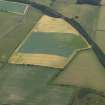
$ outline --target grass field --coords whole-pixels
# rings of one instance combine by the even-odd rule
[[[52,54],[66,57],[70,57],[68,56],[74,51],[78,49],[88,48],[88,44],[79,36],[77,36],[73,34],[69,33],[53,33],[45,32],[47,33],[41,32],[32,32],[30,36],[23,44],[18,51],[16,50],[17,52],[28,53],[41,53]]]
[[[24,15],[28,7],[28,5],[21,3],[14,2],[2,0],[0,0],[0,11],[5,11],[18,14]]]
[[[105,70],[103,66],[100,63],[97,58],[95,54],[92,50],[89,50],[81,52],[76,56],[75,57],[69,64],[67,68],[59,75],[55,81],[57,84],[66,85],[73,85],[81,87],[89,88],[98,90],[103,91],[105,91]],[[89,5],[83,4],[85,5],[67,4],[63,4],[58,0],[55,4],[54,2],[53,9],[54,9],[61,13],[70,18],[72,18],[78,22],[88,33],[104,52],[105,52],[105,44],[104,37],[105,33],[104,30],[105,26],[103,20],[104,22],[105,17],[104,12],[105,8],[104,7]],[[97,30],[99,31],[96,31]]]
[[[32,29],[35,24],[42,15],[42,13],[39,13],[41,12],[32,8],[30,8],[28,12],[27,13],[27,14],[19,16],[21,15],[18,15],[16,16],[15,14],[7,13],[1,13],[0,11],[0,23],[4,24],[0,26],[0,29],[3,29],[1,30],[0,31],[0,61],[7,61],[9,57],[17,47],[20,43],[27,35]],[[8,31],[6,30],[4,29],[8,29]],[[4,22],[7,21],[6,23]]]
[[[65,70],[55,79],[55,82],[56,84],[67,85],[65,86],[70,85],[74,85],[78,87],[88,88],[95,89],[99,91],[105,91],[105,68],[101,65],[96,56],[92,50],[88,50],[86,51],[82,51],[76,56]]]
[[[72,97],[73,99],[74,94],[77,89],[73,87],[63,87],[51,85],[48,85],[48,83],[52,78],[54,76],[58,73],[59,73],[59,70],[55,69],[41,67],[37,67],[18,65],[11,65],[7,64],[2,70],[1,68],[0,75],[0,104],[3,105],[12,105],[10,104],[17,105],[67,105],[72,102]]]

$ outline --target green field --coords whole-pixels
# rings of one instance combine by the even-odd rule
[[[11,14],[13,13],[8,13],[0,12],[0,22],[2,25],[0,27],[0,61],[7,61],[9,57],[18,46],[19,45],[22,40],[23,42],[23,40],[32,29],[35,24],[40,18],[42,15],[43,14],[39,11],[35,9],[31,8],[30,8],[28,12],[26,13],[28,14],[23,15],[19,16],[21,15]]]
[[[77,0],[55,0],[55,3],[54,1],[53,6],[55,6],[55,8],[55,9],[60,7],[61,8],[62,6],[62,9],[69,8],[67,7],[73,4],[76,4]],[[56,6],[54,5],[58,5]]]
[[[39,53],[44,54],[42,53],[47,54],[52,54],[61,56],[68,57],[77,50],[84,48],[88,48],[88,44],[79,36],[68,33],[54,33],[44,32],[46,33],[40,32],[33,32],[32,34],[21,47],[18,51],[18,52],[25,53],[32,53],[30,54],[34,53],[32,54],[37,53],[37,54]]]
[[[64,71],[59,75],[58,76],[55,80],[55,83],[58,84],[67,85],[65,86],[70,85],[68,86],[73,85],[74,85],[78,87],[88,88],[93,89],[95,89],[99,91],[105,91],[105,68],[101,65],[93,51],[91,49],[86,51],[81,51],[72,61]]]
[[[17,24],[18,25],[19,24],[17,20],[18,17],[20,20],[20,16],[15,14],[3,12],[0,12],[0,39],[5,36],[5,34],[9,32],[15,28]]]
[[[54,70],[50,68],[26,66],[21,65],[11,65],[7,64],[2,70],[1,68],[0,75],[0,104],[3,105],[23,105],[67,105],[72,102],[72,99],[74,92],[75,94],[76,88],[68,87],[63,87],[51,85],[49,84],[48,86],[49,81],[58,73],[59,73],[59,70],[55,69]]]
[[[5,11],[13,13],[22,14],[24,14],[27,7],[27,5],[22,3],[12,2],[10,1],[0,0],[0,11]]]

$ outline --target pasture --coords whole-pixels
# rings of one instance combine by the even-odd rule
[[[52,78],[53,77],[58,73],[59,73],[59,70],[55,69],[40,67],[19,65],[15,65],[7,64],[2,70],[1,68],[0,75],[0,104],[3,105],[12,105],[10,104],[19,105],[43,105],[41,104],[48,105],[67,105],[72,102],[72,99],[77,89],[73,87],[63,87],[51,85],[48,85],[48,83]]]
[[[9,12],[18,14],[23,15],[25,14],[28,8],[28,5],[21,3],[8,1],[2,0],[0,0],[0,11]]]

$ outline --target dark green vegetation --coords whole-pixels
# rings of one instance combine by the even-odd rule
[[[18,52],[34,54],[34,53],[41,54],[46,54],[57,55],[67,57],[67,58],[72,56],[72,54],[78,50],[80,50],[84,48],[88,48],[88,44],[79,36],[68,33],[51,33],[45,32],[47,33],[39,32],[33,32],[32,34],[21,47],[18,51]]]
[[[96,5],[100,5],[100,0],[77,0],[77,3],[80,4],[87,4]]]

